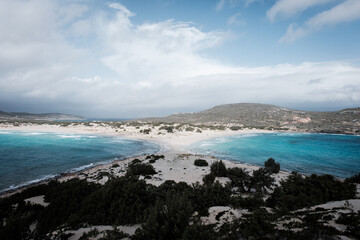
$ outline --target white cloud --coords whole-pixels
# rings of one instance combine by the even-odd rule
[[[219,0],[216,5],[216,10],[219,11],[223,9],[227,1],[228,0]]]
[[[358,0],[347,0],[342,3],[338,5],[327,11],[322,12],[310,19],[307,23],[307,25],[316,28],[321,28],[326,25],[334,25],[343,22],[348,22],[356,20],[360,18],[360,1]]]
[[[358,79],[360,68],[344,62],[306,63],[295,65],[286,64],[273,66],[253,67],[235,67],[220,63],[204,55],[205,50],[216,47],[228,38],[228,32],[206,32],[199,29],[196,25],[172,20],[140,24],[136,24],[129,18],[134,15],[122,5],[109,13],[101,13],[87,17],[76,13],[65,29],[56,23],[64,17],[58,14],[60,5],[46,0],[18,1],[9,0],[0,2],[0,47],[0,102],[14,102],[20,104],[44,105],[55,111],[66,111],[91,116],[145,116],[169,113],[174,109],[199,109],[219,104],[234,102],[265,102],[283,105],[294,103],[329,104],[350,105],[360,101],[360,84]],[[78,49],[67,37],[76,28],[83,29],[81,36],[91,35],[92,44],[81,45]]]
[[[118,12],[116,19],[101,29],[101,34],[106,40],[108,48],[112,49],[112,54],[103,57],[102,60],[107,66],[115,71],[123,80],[130,81],[142,81],[150,79],[156,80],[156,85],[165,81],[172,81],[178,80],[179,76],[184,78],[218,71],[219,67],[215,64],[208,60],[200,57],[199,52],[205,49],[213,47],[221,42],[227,35],[221,32],[203,32],[190,23],[178,22],[170,20],[154,23],[147,23],[135,26],[130,21],[122,12]]]
[[[335,0],[278,0],[267,12],[267,18],[271,21],[273,21],[280,15],[287,17],[291,17],[311,7],[322,4],[328,3],[333,1]]]
[[[235,14],[228,18],[227,23],[229,25],[239,25],[243,26],[246,25],[246,21],[240,18],[241,17],[241,13],[236,13],[238,14]]]
[[[119,11],[122,14],[126,17],[130,17],[135,16],[135,14],[128,10],[126,7],[119,3],[108,3],[108,5],[109,7]]]
[[[285,35],[281,38],[280,42],[292,42],[313,32],[320,30],[326,26],[331,25],[335,25],[340,23],[353,21],[359,19],[360,19],[360,0],[347,0],[342,3],[337,5],[329,10],[321,12],[313,17],[306,21],[303,26],[296,28],[294,24],[290,25]]]
[[[255,2],[261,2],[264,0],[219,0],[216,5],[215,7],[216,11],[219,11],[225,8],[226,7],[233,8],[237,6],[242,3],[246,6],[247,6]]]

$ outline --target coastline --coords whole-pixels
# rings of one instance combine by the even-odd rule
[[[39,132],[61,133],[72,134],[93,134],[106,136],[121,137],[136,140],[146,141],[154,143],[160,146],[160,150],[155,154],[161,154],[166,156],[168,164],[181,160],[177,167],[179,170],[177,174],[168,174],[169,170],[165,166],[159,166],[162,170],[164,178],[173,178],[178,181],[184,180],[180,175],[187,175],[188,171],[180,171],[182,169],[192,167],[194,158],[202,158],[208,160],[210,163],[214,161],[219,160],[212,156],[207,156],[191,153],[185,148],[194,143],[214,138],[221,137],[252,133],[267,133],[276,131],[260,130],[240,130],[236,131],[230,130],[203,130],[201,133],[197,132],[180,131],[171,133],[157,129],[152,130],[149,134],[140,133],[140,129],[132,126],[127,126],[123,127],[123,132],[108,126],[102,126],[99,124],[94,124],[94,126],[86,126],[80,125],[63,127],[59,125],[54,125],[46,124],[38,125],[29,123],[16,126],[5,124],[0,124],[0,131],[16,131]],[[27,188],[48,182],[52,180],[64,181],[78,177],[80,179],[87,175],[93,175],[98,172],[106,172],[115,164],[120,164],[124,169],[130,161],[136,158],[145,159],[146,155],[134,156],[119,160],[115,160],[109,163],[102,163],[74,172],[63,172],[51,177],[35,182],[26,183],[22,186],[7,190],[0,193],[0,197],[6,197],[26,189]],[[228,160],[224,160],[229,167],[238,166],[252,171],[258,169],[259,167],[249,164],[236,163]],[[197,177],[193,175],[187,178],[187,183],[194,183],[197,181],[202,181],[202,177]],[[144,125],[142,129],[147,129],[150,125]],[[105,179],[98,181],[102,183],[107,180]],[[200,176],[206,174],[201,172]]]
[[[193,168],[193,161],[198,158],[204,159],[211,163],[218,160],[223,160],[227,167],[239,167],[251,172],[259,168],[258,164],[242,163],[225,159],[219,159],[209,155],[203,155],[192,152],[186,148],[195,143],[202,141],[220,137],[225,137],[244,134],[273,133],[282,133],[286,132],[293,133],[304,133],[297,131],[278,131],[272,130],[250,129],[233,130],[226,128],[221,130],[217,129],[205,129],[189,131],[182,129],[169,132],[159,126],[143,123],[142,126],[122,124],[118,128],[110,125],[94,122],[87,126],[83,124],[77,124],[66,126],[48,124],[40,124],[24,123],[18,126],[0,123],[0,131],[15,131],[38,132],[69,134],[86,134],[117,137],[150,142],[157,144],[161,149],[154,154],[164,155],[166,160],[166,164],[154,164],[162,174],[155,177],[158,181],[146,181],[156,185],[165,180],[184,181],[191,184],[197,182],[202,182],[202,177],[209,172],[206,171],[200,172]],[[93,166],[86,167],[77,171],[68,171],[56,174],[56,176],[35,182],[31,181],[23,186],[13,188],[0,193],[0,197],[8,196],[32,186],[48,182],[52,180],[65,181],[76,177],[82,179],[90,177],[94,181],[101,183],[105,183],[109,178],[101,178],[96,174],[105,173],[111,176],[122,176],[125,174],[114,174],[113,171],[121,171],[125,172],[128,163],[137,158],[146,163],[146,155],[130,156],[120,160],[114,160],[107,163],[93,163]],[[290,174],[290,171],[283,170],[280,177],[276,177],[276,183]],[[114,164],[120,165],[120,169],[111,169]],[[148,129],[151,130],[146,133],[143,131]],[[190,170],[195,174],[189,174]],[[171,170],[176,168],[176,172]]]
[[[255,171],[262,167],[218,158],[213,156],[190,153],[185,148],[190,145],[199,141],[220,137],[254,133],[277,133],[281,131],[247,130],[236,131],[222,130],[205,130],[201,132],[188,132],[180,131],[173,133],[166,133],[162,131],[152,131],[150,135],[139,132],[147,128],[126,127],[124,131],[120,132],[115,129],[92,128],[58,127],[45,126],[45,128],[29,126],[3,128],[0,124],[0,130],[19,131],[50,132],[74,134],[97,134],[120,137],[152,142],[161,145],[160,151],[156,153],[130,157],[104,164],[100,164],[77,172],[62,173],[55,177],[6,192],[0,193],[0,199],[12,196],[34,186],[48,183],[52,180],[56,180],[62,183],[75,178],[103,185],[113,178],[126,176],[129,165],[136,159],[142,163],[151,165],[156,173],[151,175],[139,175],[138,179],[143,180],[148,184],[161,188],[166,181],[179,183],[184,182],[189,186],[206,186],[203,182],[204,177],[212,172],[210,167],[212,163],[221,160],[227,169],[241,168],[251,176],[255,176]],[[209,216],[200,217],[200,221],[205,225],[214,224],[219,227],[226,222],[231,222],[237,219],[242,219],[249,211],[246,207],[238,207],[230,205],[211,205],[208,209]],[[321,205],[317,204],[312,205],[310,210],[314,211],[320,208],[328,212],[334,212],[334,205],[337,209],[337,218],[344,213],[353,212],[360,209],[360,202],[358,198],[360,194],[360,185],[358,184],[355,190],[356,197],[351,199],[334,201],[321,202]],[[106,229],[111,229],[111,225],[94,225],[90,224],[82,227],[62,228],[52,232],[53,235],[59,235],[63,232],[74,235],[70,239],[79,239],[82,235],[87,234],[93,229],[99,229],[100,234],[104,234]],[[264,201],[274,193],[274,189],[281,185],[281,181],[286,181],[291,174],[287,171],[282,170],[271,175],[274,181],[271,187],[267,189],[267,193],[262,197]],[[39,204],[45,207],[50,203],[44,201],[44,195],[40,193],[23,198],[25,202],[32,204]],[[116,225],[116,229],[127,230],[131,236],[142,226],[137,223],[133,225]],[[230,176],[214,177],[216,182],[224,187],[234,183]],[[280,218],[274,222],[277,229],[283,229],[288,222]],[[209,166],[197,166],[193,163],[199,159],[205,160]],[[235,192],[243,199],[247,199],[252,196],[250,192],[243,193]],[[338,228],[344,232],[341,224],[334,221],[329,223],[331,227]],[[303,219],[302,212],[310,208],[306,208],[295,211],[300,212],[293,222],[298,223],[296,219]],[[273,208],[263,207],[268,213],[273,214]],[[295,233],[299,228],[294,228]],[[224,217],[218,217],[220,213]]]
[[[57,133],[80,134],[95,134],[128,138],[130,139],[147,141],[155,143],[162,147],[161,153],[169,150],[179,152],[185,152],[184,147],[188,146],[197,142],[214,138],[244,134],[253,133],[275,133],[280,131],[275,131],[256,129],[228,130],[230,129],[222,130],[202,130],[201,133],[193,131],[181,131],[170,133],[155,128],[148,134],[141,133],[140,130],[147,129],[151,126],[149,125],[145,125],[140,128],[138,128],[131,126],[123,126],[121,131],[109,126],[103,126],[96,123],[92,126],[76,125],[63,127],[59,125],[41,124],[43,125],[29,124],[23,124],[19,126],[16,126],[0,123],[0,130],[4,131],[8,130],[13,131],[23,131],[44,132]]]

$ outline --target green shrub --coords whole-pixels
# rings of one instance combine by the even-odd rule
[[[105,236],[99,239],[100,240],[115,240],[127,238],[129,237],[129,235],[125,233],[114,228],[113,230],[107,230],[104,235]]]
[[[282,211],[290,211],[323,203],[354,198],[356,195],[356,188],[354,184],[347,182],[343,182],[336,179],[330,175],[313,175],[304,177],[294,171],[285,181],[281,181],[281,185],[275,189],[271,197],[267,199],[268,206],[275,207]]]
[[[273,158],[269,158],[268,160],[264,162],[265,167],[265,171],[266,170],[271,174],[275,174],[279,173],[280,169],[280,164],[276,162],[275,161]]]
[[[197,166],[201,167],[206,166],[208,166],[208,162],[205,160],[201,159],[197,159],[194,161],[194,165]]]
[[[235,167],[233,168],[231,168],[227,169],[227,177],[229,177],[231,181],[232,186],[239,188],[239,189],[241,192],[245,192],[245,187],[249,185],[251,177],[247,171],[241,168]]]
[[[347,225],[346,232],[345,230],[346,235],[349,235],[355,238],[359,239],[360,237],[360,227],[359,229],[360,223],[360,211],[356,212],[358,213],[353,212],[347,213],[340,213],[340,217],[336,220],[336,222],[342,224]]]
[[[242,129],[242,127],[238,126],[231,126],[230,129],[234,131],[237,131]]]
[[[131,163],[132,164],[142,163],[141,162],[141,160],[136,158],[137,159],[132,160]]]
[[[226,127],[224,126],[217,126],[217,128],[216,126],[217,130],[222,130],[222,131],[226,129]]]
[[[87,232],[84,232],[80,238],[78,239],[81,240],[85,240],[96,237],[99,235],[99,232],[97,228],[94,228]]]
[[[242,197],[238,195],[232,196],[230,200],[230,204],[235,208],[243,208],[251,210],[257,209],[262,206],[265,206],[265,202],[261,194],[255,194],[248,197]]]
[[[360,173],[356,174],[352,176],[351,177],[346,179],[346,181],[353,183],[355,183],[360,184]]]
[[[175,126],[163,126],[158,129],[160,130],[165,130],[169,133],[173,133],[174,127]]]
[[[196,222],[196,223],[193,224],[188,226],[187,227],[184,232],[182,236],[182,239],[185,240],[195,240],[193,239],[200,240],[214,240],[218,239],[217,236],[218,235],[217,232],[215,232],[212,225],[204,225],[201,223]]]
[[[149,134],[151,131],[151,129],[150,128],[146,129],[140,130],[140,133]]]
[[[220,160],[221,161],[217,161],[213,163],[212,163],[210,167],[211,171],[212,174],[217,177],[226,177],[227,175],[227,170],[225,164]]]
[[[130,164],[127,171],[126,176],[130,176],[145,175],[151,175],[156,174],[156,172],[153,166],[148,164],[138,163],[136,164]]]
[[[268,189],[271,189],[272,185],[274,182],[274,178],[271,177],[269,172],[265,169],[264,168],[260,168],[260,169],[253,171],[253,174],[250,180],[248,188],[249,192],[252,189],[259,193],[266,193]]]
[[[213,184],[215,180],[215,178],[216,178],[214,174],[210,173],[206,175],[203,177],[203,180],[204,184]]]

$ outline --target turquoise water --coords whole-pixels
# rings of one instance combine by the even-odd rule
[[[263,166],[264,162],[271,157],[281,164],[281,169],[291,171],[296,171],[307,174],[331,174],[340,178],[349,177],[360,172],[360,136],[337,135],[327,134],[278,133],[266,133],[262,134],[247,134],[218,138],[200,142],[191,146],[191,151],[203,154],[213,155],[219,158],[257,165]]]
[[[78,171],[98,164],[110,162],[115,160],[137,155],[154,153],[159,150],[159,146],[155,144],[143,141],[139,141],[115,137],[110,137],[95,135],[69,134],[11,131],[0,131],[0,192],[49,178],[53,177],[60,173]]]

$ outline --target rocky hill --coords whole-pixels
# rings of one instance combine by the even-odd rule
[[[6,112],[0,111],[0,120],[45,120],[49,121],[54,120],[84,120],[85,118],[78,116],[69,114],[57,113],[49,113],[39,114],[20,112]]]
[[[146,121],[155,122],[171,122],[195,124],[222,125],[238,125],[244,127],[250,127],[270,129],[282,129],[286,130],[290,129],[311,132],[341,133],[354,134],[360,134],[360,108],[346,109],[338,111],[327,112],[309,111],[304,111],[289,109],[273,105],[248,103],[241,103],[237,104],[232,104],[220,105],[204,111],[193,113],[185,113],[175,114],[161,118],[146,119]]]

